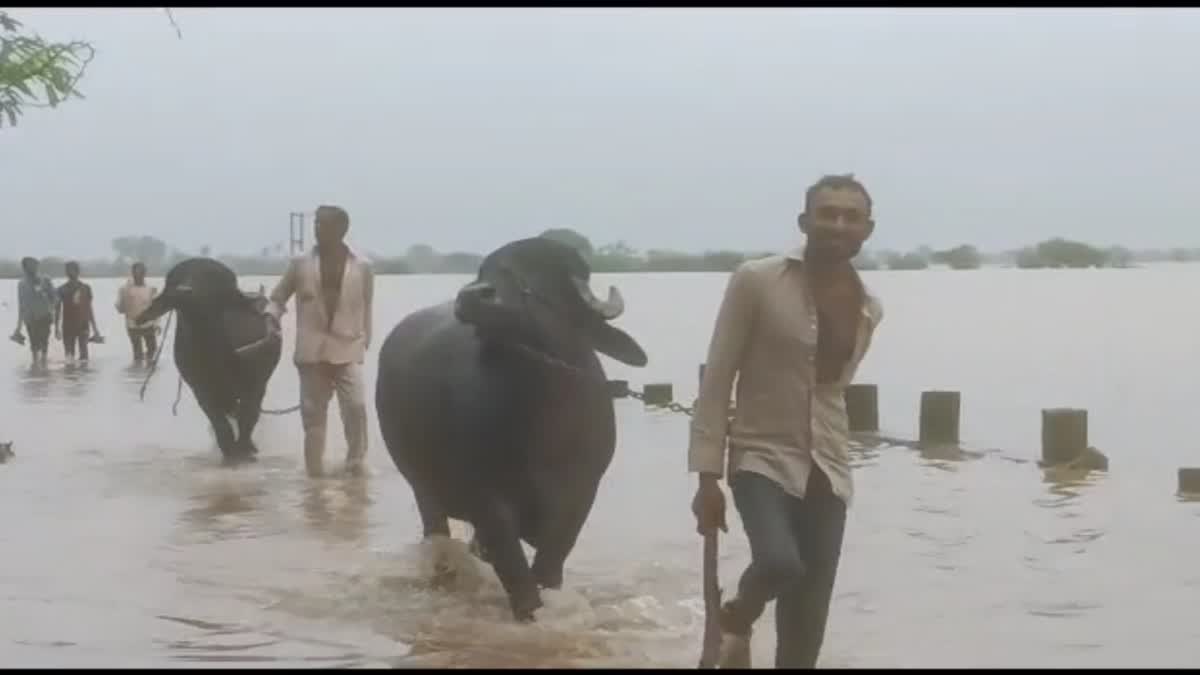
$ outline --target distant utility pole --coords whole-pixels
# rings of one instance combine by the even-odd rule
[[[301,212],[291,212],[289,222],[289,254],[293,256],[303,253],[305,249],[304,244],[305,218],[305,214]]]

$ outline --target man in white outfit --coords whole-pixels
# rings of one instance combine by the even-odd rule
[[[157,334],[159,330],[158,318],[140,325],[136,320],[152,303],[157,293],[157,288],[146,284],[146,266],[140,261],[134,263],[131,268],[131,277],[119,290],[115,307],[117,312],[125,316],[128,336],[131,342],[135,362],[151,361],[157,356]]]
[[[315,225],[316,246],[309,253],[293,258],[280,281],[271,294],[269,311],[278,321],[292,295],[296,296],[296,335],[294,359],[300,378],[302,421],[305,433],[305,458],[308,474],[313,477],[322,476],[329,400],[336,390],[348,449],[346,463],[347,474],[361,474],[367,447],[367,419],[362,364],[372,336],[373,274],[367,262],[359,258],[343,241],[350,225],[346,210],[336,206],[321,206],[316,210]]]

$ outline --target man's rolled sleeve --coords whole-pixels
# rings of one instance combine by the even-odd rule
[[[751,331],[757,297],[753,284],[753,271],[744,263],[731,275],[715,322],[695,410],[690,427],[690,437],[688,458],[689,472],[723,476],[729,422],[728,409],[734,379],[741,365],[742,357]]]
[[[286,305],[295,291],[296,281],[296,259],[291,259],[281,278],[269,296],[270,301],[267,306],[267,311],[278,321],[286,311]]]

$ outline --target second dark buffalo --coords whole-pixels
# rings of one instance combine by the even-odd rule
[[[597,351],[629,365],[644,367],[648,358],[633,338],[609,323],[623,313],[623,300],[615,288],[602,300],[589,290],[590,267],[572,247],[541,237],[514,241],[491,253],[482,263],[476,280],[461,289],[454,301],[422,309],[401,320],[381,346],[376,396],[377,414],[388,453],[413,490],[426,538],[449,537],[449,517],[472,524],[479,550],[496,571],[517,620],[530,620],[542,603],[539,588],[561,588],[564,565],[591,510],[600,483],[614,455],[616,436],[613,402]],[[530,566],[521,541],[537,550]]]
[[[227,464],[252,460],[257,451],[251,437],[259,418],[267,384],[279,362],[282,350],[281,336],[265,315],[266,298],[241,292],[235,273],[218,261],[206,258],[191,258],[178,263],[167,274],[162,291],[136,320],[143,323],[171,311],[176,311],[174,357],[181,376],[188,385],[212,426],[220,450]],[[237,423],[236,436],[230,421],[231,416]]]

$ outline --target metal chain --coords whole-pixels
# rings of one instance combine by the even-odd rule
[[[541,352],[522,344],[515,344],[516,349],[526,355],[549,366],[570,372],[579,377],[590,377],[587,373],[581,369],[557,358]],[[633,398],[653,407],[659,407],[664,408],[672,412],[684,414],[690,416],[694,415],[694,409],[673,401],[663,405],[647,403],[644,394],[633,390],[626,384],[623,392],[617,392],[622,395]]]
[[[684,406],[676,402],[672,401],[664,405],[658,405],[647,403],[653,407],[662,407],[672,412],[684,414],[690,416],[694,415],[694,408]],[[635,391],[626,386],[624,395],[646,403],[645,395]]]

